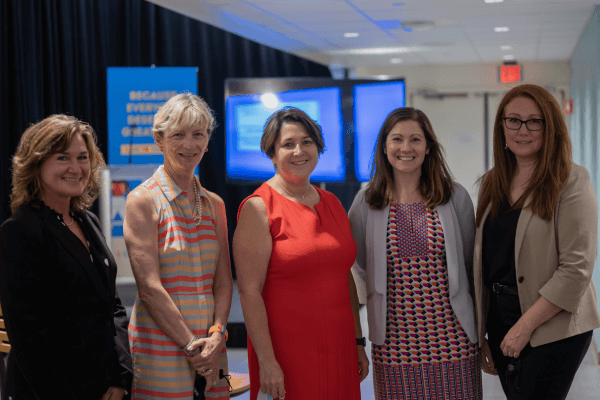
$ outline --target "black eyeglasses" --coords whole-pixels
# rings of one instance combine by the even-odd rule
[[[542,119],[532,119],[524,121],[517,118],[511,117],[503,117],[504,123],[506,128],[512,130],[519,130],[524,122],[529,131],[539,131],[543,129],[545,121]]]

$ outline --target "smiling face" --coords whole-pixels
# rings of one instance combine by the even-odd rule
[[[525,161],[535,159],[542,146],[542,142],[544,129],[537,131],[531,131],[527,129],[526,124],[522,124],[519,130],[508,129],[503,121],[502,124],[505,140],[508,147],[519,161]],[[544,119],[543,114],[533,100],[527,97],[517,97],[505,106],[504,117],[513,117],[524,121],[532,119]]]
[[[283,178],[290,182],[301,183],[309,179],[311,174],[316,166],[318,161],[318,150],[317,145],[302,125],[294,122],[286,122],[283,125],[275,142],[274,154],[272,160],[277,169],[277,173],[282,175]]]
[[[186,174],[193,171],[200,162],[205,152],[208,145],[209,135],[207,127],[202,125],[194,125],[194,126],[182,128],[165,132],[163,137],[156,139],[158,146],[164,154],[164,160],[165,168]]]
[[[81,134],[75,134],[70,146],[63,152],[57,153],[52,155],[42,163],[40,175],[43,189],[43,199],[46,204],[50,205],[60,203],[82,194],[86,187],[90,176],[90,163],[88,151],[85,140]]]
[[[426,156],[429,152],[425,136],[418,122],[409,120],[396,123],[390,131],[386,139],[384,150],[388,160],[393,169],[395,177],[400,175],[412,175],[414,174],[421,175],[421,167]]]

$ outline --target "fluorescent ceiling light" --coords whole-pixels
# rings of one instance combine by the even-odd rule
[[[348,33],[344,33],[344,37],[349,38],[354,38],[359,37],[359,33],[353,32],[346,32]]]
[[[380,80],[385,80],[389,79],[389,75],[377,75],[376,78]]]
[[[504,55],[503,58],[505,60],[513,60],[515,59],[514,55]]]
[[[505,0],[484,0],[486,4],[487,3],[500,3],[504,1]]]
[[[507,27],[496,27],[495,26],[494,31],[499,33],[502,32],[508,32],[509,30],[509,28]]]
[[[418,52],[428,51],[431,49],[424,47],[413,46],[409,47],[385,47],[363,48],[350,49],[340,50],[335,50],[330,52],[330,54],[341,55],[374,55],[397,54],[403,53]]]
[[[514,48],[510,45],[504,45],[499,47],[502,49],[500,50],[505,51],[509,51],[513,49]]]
[[[402,63],[402,60],[398,58],[392,58],[390,61],[390,63],[394,64],[398,64]]]

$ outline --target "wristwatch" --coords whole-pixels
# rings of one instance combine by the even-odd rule
[[[356,338],[356,344],[358,345],[362,345],[360,346],[366,347],[366,341],[365,337],[361,337],[363,338]]]

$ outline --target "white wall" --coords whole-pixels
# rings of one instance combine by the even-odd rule
[[[474,183],[486,170],[484,166],[484,93],[488,93],[488,126],[489,138],[488,164],[492,165],[491,149],[493,124],[498,105],[504,93],[519,84],[528,83],[540,85],[550,90],[561,104],[564,97],[569,97],[570,74],[569,61],[554,61],[550,62],[522,62],[523,81],[516,84],[503,84],[499,82],[499,63],[479,64],[454,64],[440,65],[398,66],[358,68],[352,72],[359,79],[370,79],[385,76],[389,79],[404,78],[406,83],[407,105],[419,108],[429,117],[436,133],[445,150],[447,162],[457,181],[468,189],[475,205],[478,188]],[[446,97],[442,100],[423,97],[423,91],[457,95]]]

